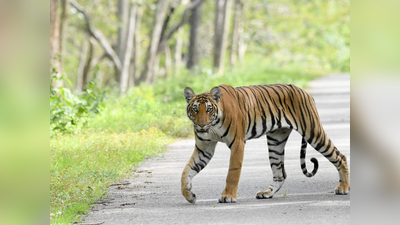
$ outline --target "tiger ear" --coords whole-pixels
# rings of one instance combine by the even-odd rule
[[[188,104],[192,98],[193,100],[193,98],[195,95],[194,91],[189,87],[186,87],[184,90],[184,96],[187,102]]]
[[[220,89],[219,87],[215,87],[211,89],[210,93],[211,97],[216,101],[217,104],[219,102],[221,94],[222,94]]]

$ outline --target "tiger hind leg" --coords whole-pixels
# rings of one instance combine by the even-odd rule
[[[322,138],[315,140],[308,139],[308,143],[316,149],[320,153],[325,157],[335,166],[338,171],[340,179],[339,181],[339,185],[336,187],[335,192],[338,195],[346,195],[349,193],[350,187],[349,175],[349,171],[346,158],[335,146],[323,129],[321,135],[315,135]]]
[[[286,174],[284,166],[284,155],[285,151],[284,149],[289,136],[292,130],[290,129],[282,128],[267,134],[267,140],[269,152],[269,158],[270,164],[273,174],[273,183],[264,191],[259,191],[256,196],[257,199],[263,199],[272,198],[275,193],[281,188],[286,178]]]

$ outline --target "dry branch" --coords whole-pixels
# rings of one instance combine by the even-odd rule
[[[85,9],[74,0],[69,0],[70,4],[80,13],[84,16],[89,34],[95,38],[99,43],[108,56],[113,62],[118,71],[118,73],[120,72],[122,68],[122,64],[118,56],[106,39],[102,32],[98,30],[91,24],[90,17],[84,10]]]
[[[163,36],[163,37],[158,46],[157,53],[158,54],[164,51],[166,43],[179,28],[187,22],[189,18],[187,13],[199,5],[203,0],[197,0],[192,2],[185,8],[181,21],[171,28],[168,34]]]

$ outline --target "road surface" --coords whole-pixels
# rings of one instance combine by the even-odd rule
[[[266,138],[247,141],[246,145],[242,172],[239,185],[237,203],[216,203],[224,187],[228,168],[230,150],[224,143],[218,143],[213,160],[193,180],[193,191],[197,197],[196,204],[189,204],[181,194],[180,181],[182,171],[190,157],[194,148],[194,139],[182,140],[170,145],[168,151],[160,157],[156,157],[147,161],[137,168],[132,177],[127,180],[130,184],[111,187],[108,192],[108,197],[97,202],[90,213],[83,219],[84,223],[121,224],[319,224],[350,224],[350,194],[345,196],[336,196],[333,191],[338,184],[339,174],[333,165],[308,144],[307,161],[308,171],[312,170],[312,163],[308,160],[315,156],[319,161],[319,171],[313,178],[307,178],[302,174],[299,157],[301,139],[299,134],[293,131],[286,145],[285,167],[287,174],[287,179],[279,192],[271,199],[255,199],[256,193],[261,190],[265,190],[272,181],[272,172],[269,164]],[[346,155],[350,168],[350,74],[345,74],[325,76],[310,83],[308,90],[314,97],[324,128],[339,150]]]

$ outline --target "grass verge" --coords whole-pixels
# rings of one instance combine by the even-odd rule
[[[87,213],[91,203],[97,199],[102,198],[107,188],[107,186],[120,179],[124,178],[131,172],[133,167],[146,158],[155,155],[164,151],[167,144],[173,140],[156,128],[151,128],[138,132],[127,131],[119,133],[105,131],[97,132],[86,131],[64,136],[57,136],[50,140],[50,145],[51,151],[50,160],[52,163],[50,171],[50,196],[51,212],[50,216],[52,224],[67,224],[77,220],[80,215]]]

